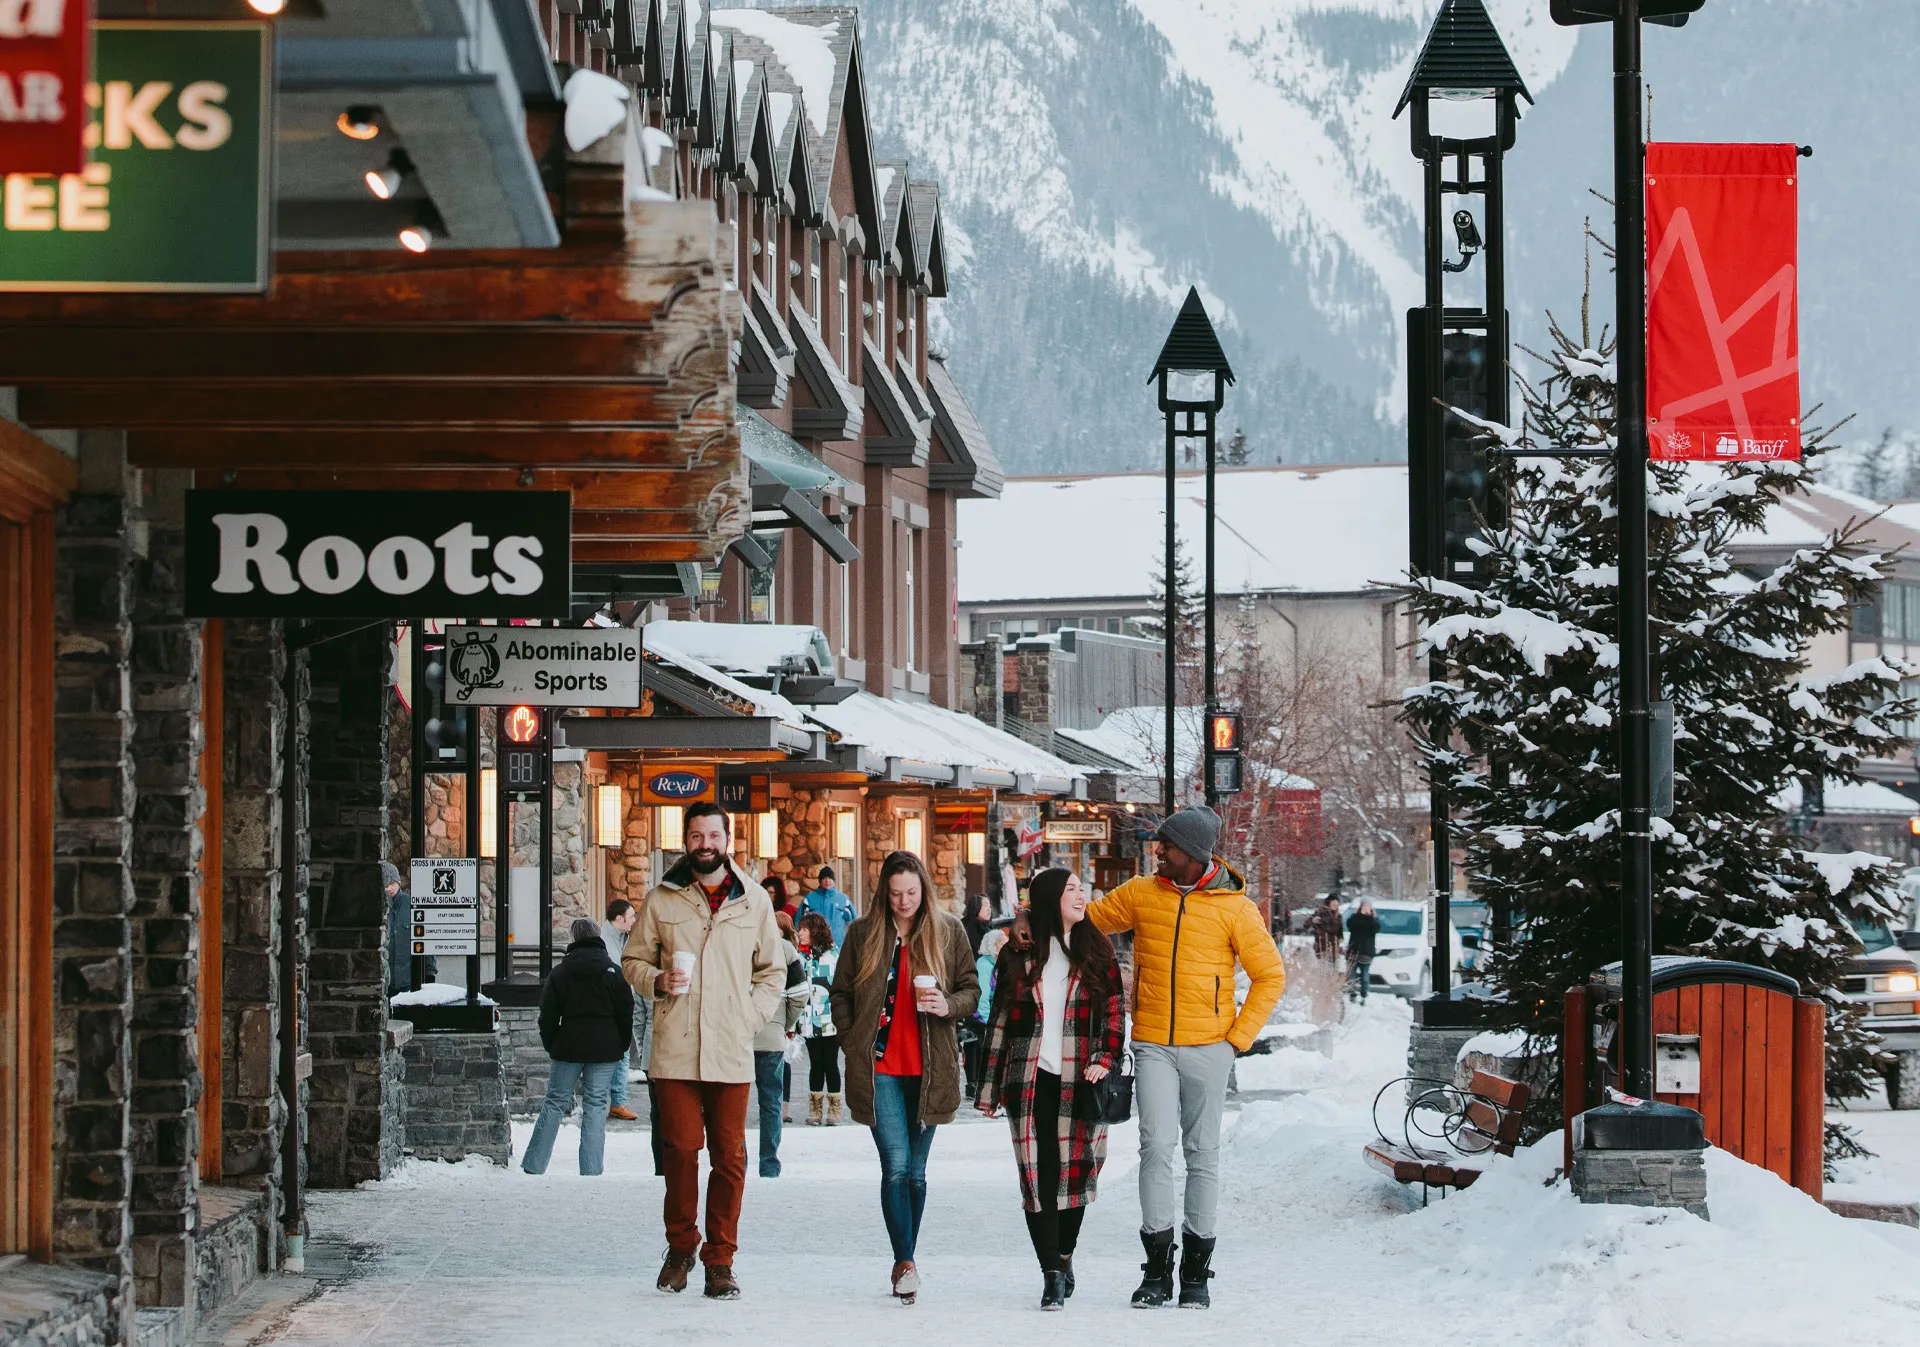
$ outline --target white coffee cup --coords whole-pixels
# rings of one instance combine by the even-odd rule
[[[682,996],[690,990],[691,980],[698,958],[692,951],[676,951],[672,956],[673,971],[677,974],[684,974],[687,979],[687,985],[681,987],[673,993]]]
[[[936,977],[929,975],[917,975],[912,979],[917,1001],[924,1002],[937,987],[938,983]]]

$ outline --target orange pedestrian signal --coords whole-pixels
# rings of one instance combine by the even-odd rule
[[[1241,751],[1241,727],[1239,713],[1215,712],[1209,715],[1209,747],[1215,753],[1236,752]]]
[[[539,738],[541,727],[540,713],[529,706],[514,707],[504,720],[504,728],[508,739],[517,744],[531,744]]]

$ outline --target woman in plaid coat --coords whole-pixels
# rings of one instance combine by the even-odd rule
[[[1117,1065],[1124,1045],[1125,1021],[1117,966],[1109,939],[1083,917],[1090,896],[1076,873],[1055,867],[1037,874],[1029,885],[1033,939],[1025,951],[1008,946],[999,958],[978,1109],[990,1116],[1004,1107],[1009,1121],[1029,1231],[1045,1279],[1041,1309],[1060,1310],[1073,1288],[1071,1261],[1086,1206],[1092,1202],[1106,1150],[1106,1125],[1075,1117],[1075,1086],[1100,1081]]]

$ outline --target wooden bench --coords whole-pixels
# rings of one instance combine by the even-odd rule
[[[1475,1071],[1464,1092],[1448,1082],[1423,1082],[1416,1078],[1401,1078],[1384,1087],[1375,1102],[1377,1140],[1363,1148],[1363,1159],[1399,1183],[1422,1185],[1423,1206],[1432,1188],[1443,1192],[1470,1187],[1485,1169],[1474,1160],[1490,1152],[1510,1156],[1517,1145],[1531,1086],[1482,1071]],[[1428,1085],[1407,1110],[1400,1143],[1390,1139],[1379,1125],[1377,1107],[1387,1091],[1410,1080]],[[1425,1110],[1443,1115],[1439,1131],[1428,1131],[1417,1123],[1414,1116]],[[1446,1148],[1416,1144],[1415,1132],[1424,1138],[1444,1142]]]

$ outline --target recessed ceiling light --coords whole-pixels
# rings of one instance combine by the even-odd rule
[[[250,7],[257,13],[268,16],[278,15],[285,7],[285,0],[248,0]]]
[[[363,141],[372,140],[379,135],[380,129],[376,119],[378,109],[366,106],[353,106],[343,111],[336,120],[337,130],[350,138]]]
[[[423,224],[415,224],[402,229],[397,236],[400,244],[409,251],[418,254],[427,252],[435,239],[430,228]]]

